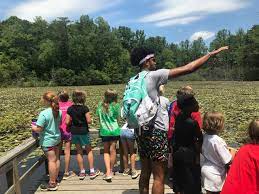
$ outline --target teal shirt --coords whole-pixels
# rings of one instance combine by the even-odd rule
[[[54,118],[51,108],[48,108],[40,112],[36,125],[39,126],[43,127],[43,131],[41,132],[40,133],[40,143],[39,141],[40,146],[47,147],[49,147],[54,146],[60,143],[61,137],[59,126],[61,121],[61,111],[59,111],[59,114],[57,118]]]
[[[97,116],[99,117],[100,125],[100,136],[120,136],[121,129],[118,124],[117,118],[119,117],[120,113],[120,105],[117,103],[111,103],[109,106],[109,110],[107,113],[104,109],[102,105],[102,102],[100,102],[96,111]]]

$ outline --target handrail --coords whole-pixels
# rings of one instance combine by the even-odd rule
[[[19,145],[14,148],[5,154],[4,156],[0,157],[0,169],[9,162],[13,160],[15,158],[20,158],[24,155],[22,154],[27,151],[27,150],[38,146],[37,140],[31,137],[25,140]],[[0,171],[1,173],[1,169]]]
[[[11,150],[4,155],[5,156],[0,157],[0,175],[5,173],[7,185],[7,191],[5,191],[5,194],[11,194],[15,193],[17,194],[21,194],[21,185],[26,179],[29,176],[45,161],[45,165],[47,164],[44,155],[39,156],[38,160],[33,163],[26,172],[24,172],[20,177],[19,174],[18,164],[21,161],[36,149],[38,148],[38,140],[33,138],[34,137],[30,137],[22,142],[22,143]],[[90,129],[89,132],[92,138],[97,138],[99,135],[99,131],[95,129]],[[93,150],[95,153],[100,154],[101,150],[97,148]],[[123,171],[123,169],[122,154],[121,153],[120,157],[121,167]],[[72,150],[71,151],[71,155],[75,154],[76,152]],[[122,150],[122,146],[120,146],[119,150],[120,154]],[[45,166],[47,172],[47,166]]]
[[[5,193],[7,194],[12,193],[21,194],[21,182],[25,180],[28,176],[23,176],[22,179],[19,176],[18,163],[26,157],[38,147],[38,140],[34,139],[35,138],[30,137],[17,146],[13,149],[8,152],[3,156],[0,159],[0,174],[5,174],[6,178],[7,186],[8,187],[6,192]],[[35,167],[28,170],[32,172],[30,172],[26,171],[25,174],[30,175],[27,173],[32,173],[36,168],[38,166],[33,166]]]

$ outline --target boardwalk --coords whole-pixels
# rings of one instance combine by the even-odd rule
[[[58,191],[54,192],[57,194],[111,194],[135,194],[139,193],[138,190],[138,179],[133,180],[128,176],[124,176],[121,174],[117,174],[113,177],[112,182],[107,182],[103,180],[102,181],[102,176],[97,177],[95,180],[90,180],[88,175],[83,181],[78,179],[78,177],[73,177],[67,180],[65,180],[61,181]],[[170,194],[168,193],[173,193],[171,188],[167,185],[165,185],[165,193]],[[36,193],[54,193],[52,192],[46,192],[40,191],[39,187]],[[151,179],[150,186],[150,190],[152,187],[153,179],[152,181]]]
[[[28,138],[18,146],[8,152],[2,157],[0,157],[0,194],[14,194],[12,193],[21,194],[44,193],[39,189],[40,184],[48,181],[48,177],[45,174],[44,157],[38,147],[37,139]],[[111,182],[102,181],[102,174],[94,180],[90,180],[88,176],[81,182],[77,176],[70,179],[61,181],[58,191],[54,192],[55,193],[77,194],[84,193],[117,194],[121,193],[125,194],[130,193],[139,193],[138,188],[138,179],[132,180],[130,176],[124,176],[117,171],[120,167],[120,159],[118,153],[117,158],[117,162],[114,171],[116,172]],[[105,171],[103,156],[100,152],[100,149],[95,149],[94,154],[94,158],[95,168],[103,172]],[[70,169],[78,173],[79,169],[76,160],[76,156],[72,154],[71,158]],[[61,162],[60,175],[62,176],[64,169],[64,156],[61,156]],[[165,188],[165,194],[173,193],[171,188],[166,183]],[[86,170],[89,169],[87,161],[85,159],[84,163]],[[138,160],[136,166],[139,171],[140,169],[140,165]],[[150,187],[151,191],[153,180],[151,176]],[[93,131],[92,133],[93,137],[95,134]],[[48,194],[49,192],[43,192]]]
[[[45,168],[44,161],[45,157],[35,150],[38,146],[37,140],[30,138],[25,140],[22,144],[10,151],[4,156],[0,158],[0,194],[14,194],[12,193],[21,194],[44,193],[50,193],[48,192],[40,191],[39,187],[41,183],[45,183],[49,180],[45,173]],[[103,174],[102,174],[94,180],[90,180],[88,175],[83,181],[78,179],[78,175],[67,180],[61,180],[58,191],[53,193],[60,194],[62,193],[67,194],[82,194],[80,193],[89,194],[98,194],[96,193],[105,194],[135,194],[139,193],[138,188],[138,179],[132,180],[130,176],[124,176],[118,172],[119,167],[119,153],[117,156],[117,162],[114,171],[116,172],[111,182],[107,182],[102,179]],[[94,158],[95,168],[99,169],[102,173],[105,171],[103,156],[100,152],[100,149],[95,149],[94,154]],[[79,169],[76,160],[76,155],[71,155],[70,169],[78,173]],[[173,194],[170,183],[166,182],[165,185],[165,194]],[[64,156],[61,156],[61,161],[60,176],[62,176],[64,169]],[[86,170],[89,169],[87,161],[85,159],[84,163]],[[153,179],[151,176],[150,185],[150,194],[152,187]],[[140,164],[137,160],[136,166],[139,171],[140,169]],[[34,150],[38,154],[27,155],[33,152]],[[26,156],[28,158],[23,161]]]
[[[138,190],[138,182],[139,178],[133,180],[130,176],[124,176],[117,171],[113,177],[112,182],[107,182],[102,179],[102,174],[95,179],[94,180],[90,180],[88,175],[84,180],[80,180],[77,176],[71,178],[67,180],[62,180],[59,186],[58,191],[54,192],[56,194],[135,194],[139,193]],[[53,192],[40,191],[39,187],[40,183],[41,183],[47,180],[47,176],[42,176],[42,178],[34,182],[33,186],[28,189],[28,193],[53,193]],[[95,163],[97,167],[103,172],[104,170],[103,155],[95,155]],[[74,155],[71,162],[72,169],[79,172]],[[171,188],[166,184],[165,187],[165,194],[172,194],[173,192]],[[61,172],[63,169],[64,161],[62,156]],[[151,176],[150,187],[151,191],[153,180]],[[139,170],[140,167],[139,162],[137,165]],[[86,166],[89,165],[85,161]]]

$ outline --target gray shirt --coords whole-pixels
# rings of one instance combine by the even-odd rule
[[[150,71],[147,75],[145,79],[146,79],[147,87],[147,91],[150,98],[154,101],[156,100],[159,95],[159,86],[162,85],[166,84],[168,80],[169,70],[170,69],[161,69],[154,71]],[[168,130],[168,126],[166,126],[164,119],[165,117],[163,116],[164,114],[162,107],[163,106],[159,106],[158,110],[157,115],[154,122],[154,127],[157,129],[165,130],[166,131]],[[168,115],[167,116],[168,118]]]

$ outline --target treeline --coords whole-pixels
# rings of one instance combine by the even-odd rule
[[[235,34],[231,34],[228,30],[224,29],[218,32],[208,48],[201,38],[192,42],[188,40],[183,41],[178,44],[172,43],[168,43],[164,37],[147,37],[142,29],[134,31],[128,27],[122,26],[112,29],[104,19],[100,17],[95,20],[83,14],[78,21],[71,21],[67,18],[59,18],[49,23],[40,17],[35,18],[34,22],[22,20],[14,16],[0,22],[0,86],[7,86],[11,85],[20,86],[73,85],[113,84],[126,82],[130,76],[134,74],[138,70],[130,65],[129,55],[132,48],[139,46],[145,46],[156,50],[158,68],[169,68],[181,66],[203,55],[209,51],[224,45],[229,45],[231,49],[210,60],[203,70],[184,78],[192,80],[259,80],[259,25],[253,26],[250,30],[246,31],[240,29]]]

